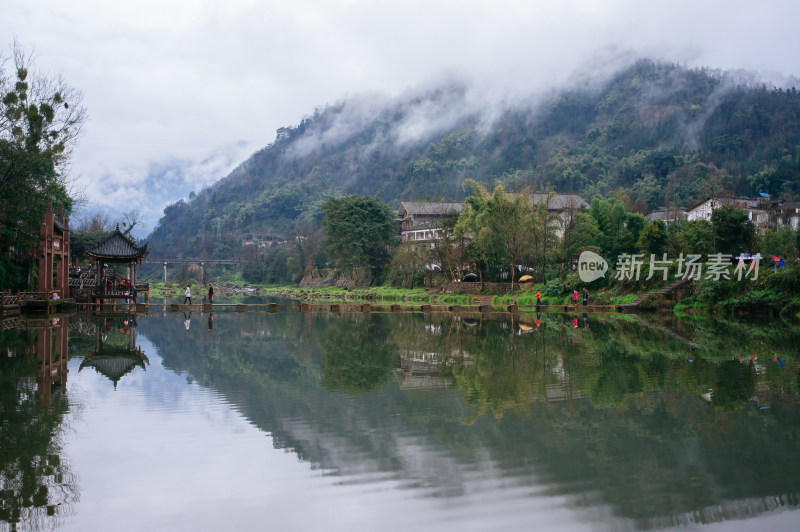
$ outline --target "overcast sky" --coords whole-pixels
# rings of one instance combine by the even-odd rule
[[[616,0],[284,0],[0,0],[0,48],[7,57],[15,37],[27,51],[35,50],[37,67],[45,74],[60,74],[82,93],[90,117],[73,159],[73,172],[87,188],[92,206],[114,214],[136,207],[145,215],[144,230],[152,230],[164,206],[220,179],[257,149],[273,142],[277,128],[294,125],[315,109],[364,92],[394,95],[452,77],[465,80],[488,99],[555,88],[583,72],[604,71],[626,57],[647,56],[696,66],[752,70],[775,82],[800,74],[799,2],[795,0],[674,0],[668,1]]]

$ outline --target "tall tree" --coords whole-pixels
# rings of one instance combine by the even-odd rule
[[[742,208],[730,205],[722,205],[713,211],[711,218],[711,223],[713,230],[716,252],[735,255],[749,251],[755,230],[753,223],[748,218],[748,214]]]
[[[28,261],[29,254],[35,252],[40,218],[49,201],[64,204],[67,212],[73,207],[69,189],[68,166],[71,153],[86,117],[81,94],[59,77],[54,79],[39,75],[33,70],[32,59],[15,43],[11,58],[0,57],[0,258],[0,270],[6,269],[2,263]]]
[[[458,212],[453,211],[441,221],[439,228],[439,237],[433,240],[429,253],[432,262],[437,263],[441,266],[442,270],[447,272],[451,281],[456,281],[462,277],[462,268],[465,257],[465,252],[467,241],[463,234],[459,234],[456,230],[459,218]]]
[[[490,247],[496,249],[499,256],[504,257],[509,270],[512,291],[517,271],[517,265],[528,262],[532,246],[532,213],[530,195],[526,189],[522,194],[512,195],[507,195],[502,185],[497,185],[487,203],[487,207],[482,220],[483,229],[479,234],[480,238],[490,238]]]
[[[530,195],[527,190],[520,194],[508,195],[502,185],[497,185],[490,196],[479,186],[470,179],[464,183],[473,189],[473,196],[468,199],[463,222],[464,230],[473,233],[472,248],[487,264],[503,264],[509,271],[511,277],[512,289],[517,271],[516,265],[528,262],[533,246],[533,221]]]
[[[397,225],[395,213],[391,208],[378,198],[353,195],[345,197],[332,197],[323,206],[325,217],[322,221],[327,239],[326,245],[337,269],[353,271],[364,266],[368,268],[373,277],[378,278],[389,261],[391,248],[397,243]]]

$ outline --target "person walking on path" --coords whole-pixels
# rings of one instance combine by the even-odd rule
[[[536,311],[538,315],[539,311],[541,304],[541,294],[539,290],[537,290],[536,295]]]
[[[578,293],[577,289],[574,289],[573,294],[573,301],[576,306],[578,302]]]
[[[191,300],[191,292],[190,287],[191,286],[187,285],[185,291],[185,298],[183,303],[186,304],[187,300],[191,306],[192,303]]]
[[[214,292],[213,287],[210,283],[208,286],[208,298],[209,304],[213,304],[213,302]]]
[[[588,302],[588,292],[586,288],[584,288],[583,293],[583,299],[582,301],[584,306],[586,306]]]

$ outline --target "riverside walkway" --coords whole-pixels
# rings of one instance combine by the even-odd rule
[[[508,305],[475,304],[469,305],[389,303],[334,302],[316,302],[243,304],[237,303],[206,304],[150,303],[126,304],[121,302],[101,305],[89,303],[79,304],[79,308],[97,312],[199,312],[272,313],[326,313],[347,312],[370,313],[507,313],[537,313],[536,307],[520,307],[514,304]],[[620,313],[626,310],[626,305],[561,305],[540,305],[538,312],[550,314],[601,313]]]

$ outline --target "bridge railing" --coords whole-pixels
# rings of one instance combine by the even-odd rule
[[[152,264],[225,264],[238,265],[241,261],[230,259],[195,259],[173,258],[154,258],[148,257],[142,262]]]

